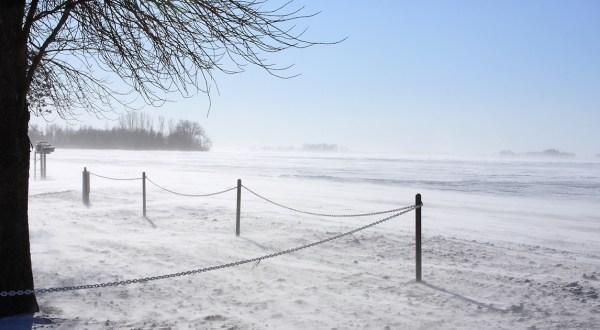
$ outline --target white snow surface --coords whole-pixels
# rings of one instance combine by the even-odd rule
[[[317,213],[343,214],[382,211],[415,204],[415,193],[423,195],[423,282],[415,282],[415,211],[347,236],[306,249],[252,263],[191,275],[120,286],[38,294],[40,314],[0,320],[0,329],[478,329],[599,329],[600,321],[600,161],[505,160],[330,154],[239,152],[173,152],[74,150],[58,149],[48,157],[47,181],[34,180],[32,163],[29,199],[29,219],[33,269],[36,288],[66,287],[136,279],[188,271],[268,255],[340,234],[387,217],[332,218],[302,214],[273,205],[242,189],[240,238],[235,236],[236,190],[210,197],[186,197],[166,192],[147,181],[147,217],[142,216],[142,181],[113,181],[91,175],[90,208],[82,204],[82,172],[84,167],[95,174],[118,178],[141,178],[143,170],[151,181],[182,194],[206,194],[235,187],[238,179],[248,188],[280,204]]]

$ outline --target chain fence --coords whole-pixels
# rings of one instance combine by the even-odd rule
[[[284,205],[257,193],[244,185],[241,185],[241,187],[255,196],[271,204],[291,211],[308,215],[326,217],[348,218],[357,217],[364,217],[387,214],[396,212],[400,212],[409,207],[404,207],[382,211],[365,213],[345,214],[337,214],[321,213],[303,210]],[[115,178],[104,176],[89,172],[91,175],[110,180],[140,180],[144,179],[160,189],[175,195],[186,197],[208,197],[226,193],[234,190],[238,187],[229,188],[218,192],[203,194],[189,194],[177,192],[166,188],[158,184],[152,180],[146,175],[140,178]]]
[[[0,297],[50,293],[81,290],[99,288],[122,286],[138,283],[145,283],[158,280],[192,275],[241,265],[255,262],[288,254],[315,246],[341,238],[369,228],[398,217],[411,211],[422,207],[422,204],[404,207],[401,211],[382,219],[354,229],[340,234],[328,237],[322,240],[303,245],[269,254],[249,259],[241,260],[234,262],[192,270],[163,275],[126,280],[86,285],[61,287],[11,291],[0,291]]]
[[[234,190],[238,187],[233,187],[225,190],[213,193],[203,194],[186,194],[173,191],[163,187],[159,185],[150,179],[146,175],[146,180],[153,184],[155,186],[163,190],[176,195],[188,197],[205,197],[217,195],[229,192],[230,191]]]
[[[261,199],[269,203],[282,208],[295,212],[309,215],[325,217],[341,217],[339,218],[363,217],[386,214],[403,211],[412,207],[412,206],[405,207],[399,208],[383,211],[367,213],[349,214],[335,214],[319,213],[308,211],[298,209],[283,205],[279,203],[273,201],[255,192],[243,185],[242,186],[243,188],[252,194]]]
[[[86,172],[94,176],[110,180],[126,181],[137,180],[144,180],[144,217],[145,215],[145,181],[148,181],[158,188],[170,193],[181,196],[190,197],[204,197],[222,194],[233,190],[238,189],[238,227],[239,225],[239,206],[240,192],[242,188],[259,198],[271,204],[291,211],[308,215],[326,217],[364,217],[394,213],[385,218],[337,235],[331,236],[322,240],[254,258],[213,266],[181,272],[163,275],[142,278],[85,285],[23,290],[9,291],[0,291],[0,297],[28,295],[33,294],[39,294],[100,288],[122,286],[138,283],[144,283],[169,278],[178,277],[202,273],[220,269],[227,268],[254,262],[258,264],[262,260],[284,255],[332,241],[355,233],[398,217],[413,210],[417,210],[417,216],[420,225],[420,209],[423,205],[418,194],[415,205],[408,206],[384,211],[366,213],[344,214],[318,213],[299,209],[287,206],[276,202],[257,193],[245,186],[241,184],[241,180],[238,180],[238,186],[223,190],[218,192],[205,194],[186,194],[177,192],[166,188],[149,179],[144,172],[142,178],[117,178],[100,175],[90,172]],[[84,195],[85,193],[85,177],[84,175]],[[419,274],[416,279],[419,280]]]
[[[99,175],[91,172],[89,172],[90,174],[91,175],[102,178],[110,180],[123,181],[129,181],[138,180],[142,180],[142,177],[136,178],[116,178]]]

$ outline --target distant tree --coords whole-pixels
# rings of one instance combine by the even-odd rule
[[[158,119],[158,125],[157,132],[162,135],[163,134],[164,134],[165,121],[165,117],[161,116],[159,116]]]
[[[168,134],[170,135],[174,133],[175,129],[175,121],[173,119],[169,119],[167,129],[168,127]]]
[[[0,123],[0,140],[3,144],[3,153],[0,159],[0,263],[0,291],[33,289],[27,216],[30,143],[27,135],[30,113],[39,114],[52,110],[67,119],[74,115],[73,109],[80,109],[97,114],[131,104],[138,97],[150,105],[162,105],[168,93],[177,92],[185,96],[210,91],[214,71],[229,73],[241,72],[246,64],[254,64],[279,77],[284,67],[276,67],[266,59],[265,53],[279,52],[291,48],[302,48],[315,44],[302,39],[303,31],[294,29],[295,21],[312,15],[304,15],[288,2],[281,5],[274,0],[182,0],[178,1],[160,0],[135,1],[131,0],[1,0],[0,5],[0,109],[2,116]],[[0,297],[0,317],[33,312],[39,309],[34,294]],[[120,78],[129,89],[106,83],[113,78]]]
[[[174,132],[169,135],[169,143],[181,147],[186,150],[206,150],[210,149],[211,141],[206,135],[203,128],[198,123],[187,120],[180,120],[176,126]]]

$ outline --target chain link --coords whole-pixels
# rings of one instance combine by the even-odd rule
[[[181,196],[190,197],[205,197],[217,195],[221,194],[237,189],[237,187],[230,188],[219,192],[206,194],[185,194],[176,192],[165,188],[159,185],[151,180],[146,175],[146,180],[147,180],[154,185],[159,188],[170,193]]]
[[[373,212],[369,213],[351,214],[332,214],[318,213],[296,209],[291,207],[289,207],[273,201],[263,196],[262,196],[243,185],[242,186],[243,188],[252,194],[261,199],[267,202],[282,208],[292,211],[309,215],[327,217],[339,217],[341,218],[346,217],[350,218],[351,217],[364,217],[378,215],[387,214],[396,212],[400,212],[413,207],[413,206],[399,208],[385,211]]]
[[[259,262],[259,261],[284,255],[315,246],[344,237],[369,228],[400,216],[413,210],[422,207],[422,205],[414,205],[403,208],[399,212],[385,218],[337,235],[326,238],[322,240],[299,246],[293,248],[254,258],[229,263],[176,273],[135,279],[118,281],[87,285],[37,289],[31,290],[7,291],[1,291],[0,296],[4,297],[9,296],[37,294],[71,291],[98,288],[122,286],[138,283],[144,283],[164,279],[191,275],[227,268],[233,267],[249,263]]]
[[[90,172],[89,172],[91,175],[102,178],[110,180],[125,181],[136,180],[140,180],[143,178],[116,178],[108,177],[100,175]]]

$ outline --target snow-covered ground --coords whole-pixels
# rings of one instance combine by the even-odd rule
[[[147,182],[147,218],[142,217],[141,181],[115,181],[91,176],[91,207],[81,204],[82,167],[96,174],[119,178],[137,178],[144,170],[150,180],[168,189],[185,194],[205,194],[235,187],[238,178],[250,189],[278,203],[312,212],[341,214],[380,211],[414,204],[415,193],[423,195],[423,282],[415,283],[414,211],[340,239],[262,261],[192,275],[114,287],[37,294],[42,311],[34,316],[0,320],[1,329],[468,329],[598,329],[600,323],[600,161],[497,160],[333,154],[329,155],[213,152],[209,153],[59,150],[48,156],[48,180],[30,182],[30,224],[33,270],[37,289],[103,283],[176,273],[258,257],[324,239],[387,217],[331,218],[301,214],[270,204],[243,189],[241,215],[241,237],[235,237],[236,190],[210,197],[184,197],[167,192]]]

